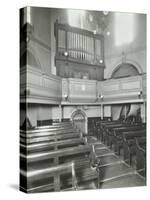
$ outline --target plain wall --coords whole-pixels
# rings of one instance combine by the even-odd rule
[[[121,14],[124,15],[124,13],[120,13],[120,16],[115,16],[115,13],[110,12],[111,16],[109,24],[106,31],[110,31],[110,35],[108,37],[105,33],[105,61],[106,67],[104,72],[104,76],[106,79],[111,77],[111,75],[114,70],[117,66],[123,62],[127,62],[132,64],[136,66],[141,72],[146,73],[146,15],[144,14],[133,14],[134,20],[132,33],[133,35],[133,40],[128,43],[123,43],[122,45],[120,40],[120,45],[116,45],[116,18],[121,16]],[[125,29],[130,31],[128,21],[122,21],[123,25],[125,28]],[[122,25],[120,25],[120,29],[121,29]]]

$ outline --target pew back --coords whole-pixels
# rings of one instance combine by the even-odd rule
[[[32,192],[37,189],[35,188],[37,187],[32,188],[32,184],[33,185],[37,183],[38,183],[38,187],[40,186],[38,182],[42,182],[43,179],[48,178],[50,179],[52,176],[54,179],[53,185],[52,183],[51,186],[51,190],[53,187],[54,191],[60,191],[61,187],[60,180],[61,175],[70,173],[72,177],[72,187],[75,191],[77,188],[77,181],[74,164],[73,162],[69,162],[71,163],[67,163],[56,166],[44,168],[42,169],[35,170],[24,172],[26,171],[21,170],[21,176],[23,176],[27,178],[28,184],[27,182],[28,192]],[[45,188],[45,185],[44,186]]]

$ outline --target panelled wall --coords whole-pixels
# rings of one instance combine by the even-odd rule
[[[62,94],[63,102],[66,103],[68,102],[73,103],[94,103],[96,102],[97,94],[97,89],[96,87],[97,81],[93,80],[89,80],[77,79],[70,78],[66,79],[62,79]]]
[[[66,118],[70,118],[73,112],[78,109],[82,110],[86,115],[88,117],[111,117],[112,112],[111,105],[131,103],[137,103],[141,105],[141,111],[144,118],[144,105],[146,101],[146,75],[140,75],[131,77],[116,79],[111,79],[103,81],[89,80],[68,78],[68,79],[58,77],[52,74],[48,76],[44,74],[38,69],[34,67],[28,66],[21,69],[21,103],[27,102],[28,110],[27,114],[30,119],[32,124],[36,126],[37,120],[57,119]],[[25,73],[27,72],[27,80]],[[27,98],[25,100],[25,94]]]
[[[41,70],[34,67],[29,66],[25,66],[23,67],[22,67],[20,72],[21,74],[21,83],[20,81],[21,88],[20,92],[21,98],[21,102],[32,103],[52,104],[59,104],[61,101],[61,96],[62,89],[61,82],[61,78],[57,76],[51,74],[51,75],[44,74]],[[26,96],[27,98],[24,97]]]
[[[104,81],[88,80],[81,79],[65,78],[61,79],[60,77],[53,75],[47,75],[42,73],[41,70],[31,66],[27,66],[21,69],[21,102],[25,102],[25,94],[27,97],[27,103],[33,103],[52,104],[56,105],[61,104],[86,104],[94,104],[98,103],[105,104],[111,104],[131,102],[143,102],[146,98],[146,75],[141,75],[123,78],[113,79],[109,79]],[[25,77],[27,73],[27,78]]]
[[[56,118],[59,116],[59,110],[57,109],[57,105],[59,105],[61,101],[62,93],[62,89],[61,81],[60,77],[51,74],[51,75],[44,74],[41,69],[36,68],[28,65],[21,68],[20,73],[21,73],[20,80],[20,99],[21,107],[20,105],[21,113],[20,120],[20,124],[21,126],[24,121],[25,115],[29,118],[33,126],[37,125],[37,120],[45,120],[49,119]],[[26,104],[26,115],[25,112],[25,108],[24,104]],[[54,116],[56,115],[57,112],[58,116]]]
[[[146,75],[138,75],[138,76],[116,79],[111,79],[104,81],[85,80],[77,79],[62,79],[62,96],[63,102],[64,104],[75,103],[93,103],[110,104],[114,104],[130,102],[142,102],[145,100],[146,96]]]

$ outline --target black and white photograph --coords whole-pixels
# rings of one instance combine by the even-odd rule
[[[95,190],[132,187],[139,187],[147,185],[147,160],[146,160],[147,148],[147,66],[146,58],[147,52],[147,36],[146,32],[147,28],[147,14],[115,11],[66,8],[56,8],[27,6],[19,10],[20,22],[19,26],[20,32],[20,147],[20,190],[26,193],[61,192],[66,191]]]

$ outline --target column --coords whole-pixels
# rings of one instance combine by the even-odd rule
[[[88,117],[85,117],[85,133],[87,136],[88,132]]]
[[[142,122],[145,123],[146,121],[146,102],[144,101],[141,105],[141,114]]]
[[[101,106],[101,120],[103,120],[103,119],[104,115],[103,117],[104,113],[104,107],[102,103]]]
[[[51,29],[50,34],[50,39],[51,45],[50,43],[51,48],[50,55],[51,71],[52,74],[56,75],[55,59],[55,48],[56,44],[54,34],[54,21],[53,16],[53,12],[51,9],[51,15],[50,13],[51,17],[50,15],[51,19],[50,26]]]
[[[59,122],[63,121],[62,120],[62,107],[60,103],[59,106],[59,114],[60,112],[59,118]]]

